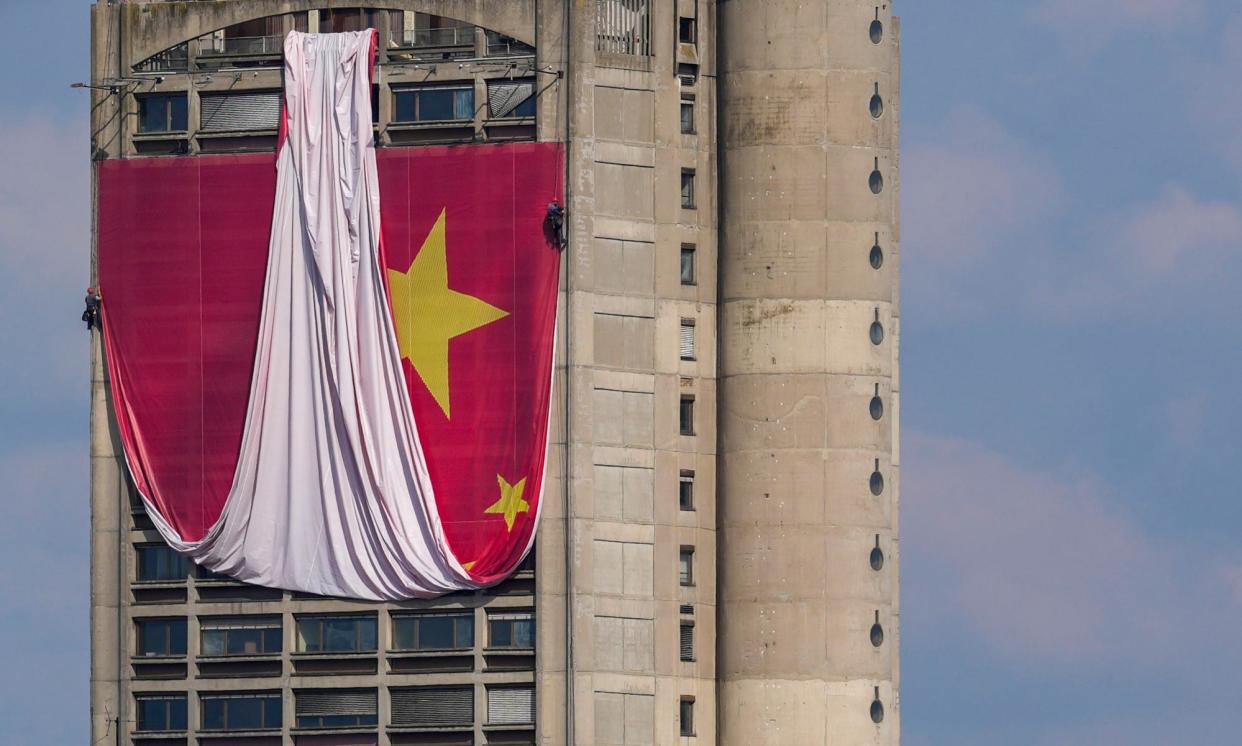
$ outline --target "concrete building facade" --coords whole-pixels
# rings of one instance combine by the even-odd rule
[[[853,0],[373,0],[364,6],[321,0],[121,0],[92,7],[92,150],[94,161],[265,151],[275,148],[284,32],[377,28],[376,127],[379,147],[534,140],[566,142],[567,249],[564,256],[546,499],[535,551],[517,575],[492,589],[426,601],[369,604],[258,588],[196,571],[161,544],[127,477],[108,401],[101,345],[96,334],[92,368],[92,741],[143,744],[519,744],[601,746],[899,743],[898,598],[898,24],[888,3]],[[469,113],[428,119],[410,101],[429,90],[470,100]],[[531,103],[507,110],[505,92],[529,85]]]

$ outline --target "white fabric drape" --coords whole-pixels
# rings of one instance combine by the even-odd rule
[[[252,583],[320,594],[379,600],[423,597],[478,587],[447,547],[409,401],[379,258],[379,196],[370,107],[371,31],[326,35],[290,33],[285,41],[285,76],[288,135],[278,155],[277,191],[254,372],[237,469],[222,515],[200,542],[184,542],[153,508],[148,511],[167,542],[205,567]]]

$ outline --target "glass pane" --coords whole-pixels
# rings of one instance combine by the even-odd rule
[[[535,628],[534,620],[524,620],[513,622],[513,646],[520,648],[533,648]]]
[[[681,254],[681,282],[684,284],[690,284],[694,282],[694,259],[695,255],[693,249],[682,249]]]
[[[219,699],[211,698],[202,700],[202,728],[208,730],[218,730],[225,728],[224,709],[224,701]]]
[[[297,650],[307,652],[321,652],[323,648],[320,642],[320,620],[316,619],[298,620],[297,625]]]
[[[209,656],[220,656],[226,654],[226,641],[227,633],[223,630],[204,630],[201,635],[202,655]]]
[[[694,125],[693,112],[694,114],[693,104],[683,102],[681,105],[681,131],[684,133],[691,133],[694,129]]]
[[[268,653],[277,653],[282,650],[283,638],[283,631],[279,628],[270,628],[263,630],[264,643],[263,652]]]
[[[324,650],[334,652],[342,652],[353,651],[357,649],[357,620],[352,618],[333,618],[323,620],[324,632]]]
[[[154,730],[165,730],[169,728],[165,718],[166,714],[166,700],[160,699],[139,699],[138,704],[138,729],[143,731]]]
[[[168,653],[172,655],[185,655],[187,644],[187,632],[186,621],[182,619],[173,620],[168,623],[169,633],[169,646]]]
[[[281,698],[277,696],[272,696],[264,699],[264,727],[271,728],[279,728],[282,724],[282,708]]]
[[[415,104],[417,94],[412,91],[396,92],[395,99],[395,121],[404,122],[416,121],[416,111]]]
[[[432,616],[421,619],[419,627],[419,648],[424,650],[449,649],[454,648],[454,617],[436,617]]]
[[[507,620],[498,620],[491,622],[490,637],[490,645],[493,647],[510,647],[513,643],[513,635],[512,622]]]
[[[227,726],[229,730],[250,729],[257,729],[263,727],[263,711],[264,700],[257,697],[231,699],[227,701]]]
[[[228,648],[228,655],[255,655],[262,652],[262,630],[252,629],[234,629],[229,631]]]
[[[169,715],[168,728],[171,730],[185,730],[188,728],[187,719],[187,703],[185,697],[177,697],[168,701],[168,709]]]
[[[148,96],[139,100],[139,132],[159,132],[167,130],[167,98],[162,96]]]
[[[454,92],[454,119],[461,120],[473,120],[474,98],[474,94],[473,90],[459,90]]]
[[[445,89],[446,90],[423,90],[418,93],[419,101],[418,121],[440,121],[453,119],[454,99],[453,91]]]
[[[394,621],[394,639],[393,643],[395,648],[401,650],[409,650],[414,649],[415,643],[415,620],[408,618],[399,618]]]
[[[377,622],[375,618],[366,618],[358,621],[359,634],[358,635],[358,645],[356,649],[360,651],[373,651],[377,649]]]
[[[178,95],[169,97],[171,130],[184,131],[188,129],[188,116],[187,97],[183,95]]]
[[[513,117],[534,117],[536,114],[536,98],[532,96],[516,107],[508,116]]]
[[[461,616],[456,618],[456,639],[458,647],[464,648],[473,647],[474,643],[474,621],[472,616]]]

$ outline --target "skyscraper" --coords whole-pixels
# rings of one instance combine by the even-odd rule
[[[280,124],[282,38],[288,32],[378,31],[372,100],[377,148],[465,151],[527,141],[564,143],[564,231],[547,470],[535,549],[514,575],[491,588],[423,600],[376,602],[338,599],[248,585],[195,568],[165,545],[134,490],[120,442],[99,333],[92,365],[92,741],[151,744],[730,744],[898,744],[898,113],[898,24],[889,4],[851,0],[389,0],[362,7],[307,0],[126,1],[93,6],[92,147],[96,175],[105,161],[154,159],[204,162],[275,152]],[[229,186],[202,179],[192,199],[229,203]],[[97,177],[94,203],[119,203]],[[128,202],[143,223],[142,202]]]

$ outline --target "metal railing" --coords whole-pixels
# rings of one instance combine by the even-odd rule
[[[475,29],[474,25],[457,27],[429,29],[414,29],[404,30],[398,34],[394,31],[394,39],[399,46],[405,48],[448,47],[465,47],[474,45]]]
[[[199,54],[203,57],[229,55],[249,56],[278,55],[283,52],[284,35],[271,35],[273,36],[215,38],[211,44],[203,44]]]

